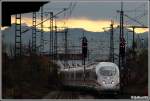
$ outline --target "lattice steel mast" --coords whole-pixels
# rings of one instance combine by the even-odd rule
[[[44,50],[44,41],[43,28],[43,5],[41,8],[41,33],[40,46],[40,55],[42,55]]]
[[[16,23],[15,30],[15,58],[20,57],[22,54],[22,48],[21,50],[22,44],[21,31],[21,14],[16,14],[15,17],[15,25]]]
[[[36,53],[36,12],[33,12],[33,14],[32,18],[33,16],[32,21],[32,53]]]

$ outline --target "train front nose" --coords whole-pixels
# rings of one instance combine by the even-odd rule
[[[103,82],[105,85],[109,84],[110,85],[114,85],[115,84],[115,80],[111,77],[107,76],[109,77],[105,77],[103,80]]]
[[[115,82],[114,79],[110,78],[111,77],[107,77],[103,79],[101,83],[102,83],[103,86],[115,86]]]
[[[115,80],[111,79],[107,79],[99,80],[98,78],[98,82],[101,86],[100,87],[101,90],[118,90],[119,88],[119,82],[118,84]]]

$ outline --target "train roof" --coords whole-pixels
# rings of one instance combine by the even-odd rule
[[[115,63],[111,62],[99,62],[97,66],[117,66],[118,67]]]
[[[96,72],[97,76],[99,73],[99,69],[102,67],[106,67],[108,70],[108,68],[112,69],[116,69],[117,71],[117,73],[119,73],[119,69],[117,65],[115,63],[109,62],[100,62],[96,63],[97,62],[86,65],[86,69],[85,67],[86,71],[89,70],[95,72]],[[83,72],[84,70],[84,66],[79,66],[81,67],[69,68],[62,68],[61,67],[60,72],[71,72],[69,73],[74,72]]]
[[[102,67],[108,66],[113,67],[117,69],[118,69],[118,67],[115,63],[109,62],[101,62],[97,64],[96,69],[96,73],[98,73],[98,70]]]
[[[84,66],[80,66],[80,67],[67,68],[61,68],[60,72],[61,71],[71,71],[69,72],[74,71],[83,71],[84,70]],[[90,65],[86,65],[86,70],[88,70],[95,69],[95,68],[97,64],[97,63]]]
[[[110,66],[118,68],[118,67],[115,63],[109,62],[93,62],[95,63],[87,64],[86,66],[86,70],[96,69],[96,72],[100,67],[105,66]],[[80,66],[80,67],[66,68],[61,68],[60,71],[71,71],[69,72],[74,71],[83,71],[84,70],[84,66]]]

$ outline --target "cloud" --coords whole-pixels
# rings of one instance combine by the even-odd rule
[[[138,34],[150,31],[147,29],[149,28],[135,28],[135,32]],[[130,28],[128,29],[132,30],[134,29]]]
[[[82,18],[73,18],[66,20],[62,19],[58,19],[56,22],[58,27],[62,27],[75,28],[82,28],[88,31],[97,32],[101,32],[105,31],[102,29],[105,27],[110,27],[111,21],[109,20],[103,20],[101,19],[97,20],[89,19],[85,17],[80,17]],[[28,26],[32,26],[32,18],[25,17],[23,18],[22,19],[22,23],[24,23]],[[136,31],[134,32],[138,33],[142,33],[148,31],[148,28],[138,28],[134,30]],[[43,23],[44,27],[49,27],[49,21],[47,21]],[[11,22],[12,23],[16,22],[15,21],[14,17],[12,15]],[[118,22],[115,22],[114,26],[115,28],[118,24]],[[49,31],[49,28],[44,28],[44,31]],[[40,19],[37,19],[37,24],[40,23]],[[38,29],[40,29],[40,25],[36,27],[38,27]],[[132,30],[131,28],[130,30]]]

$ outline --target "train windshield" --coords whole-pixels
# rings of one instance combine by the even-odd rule
[[[116,68],[112,67],[107,67],[109,66],[105,67],[101,67],[100,70],[100,74],[103,76],[114,76],[116,73]]]

